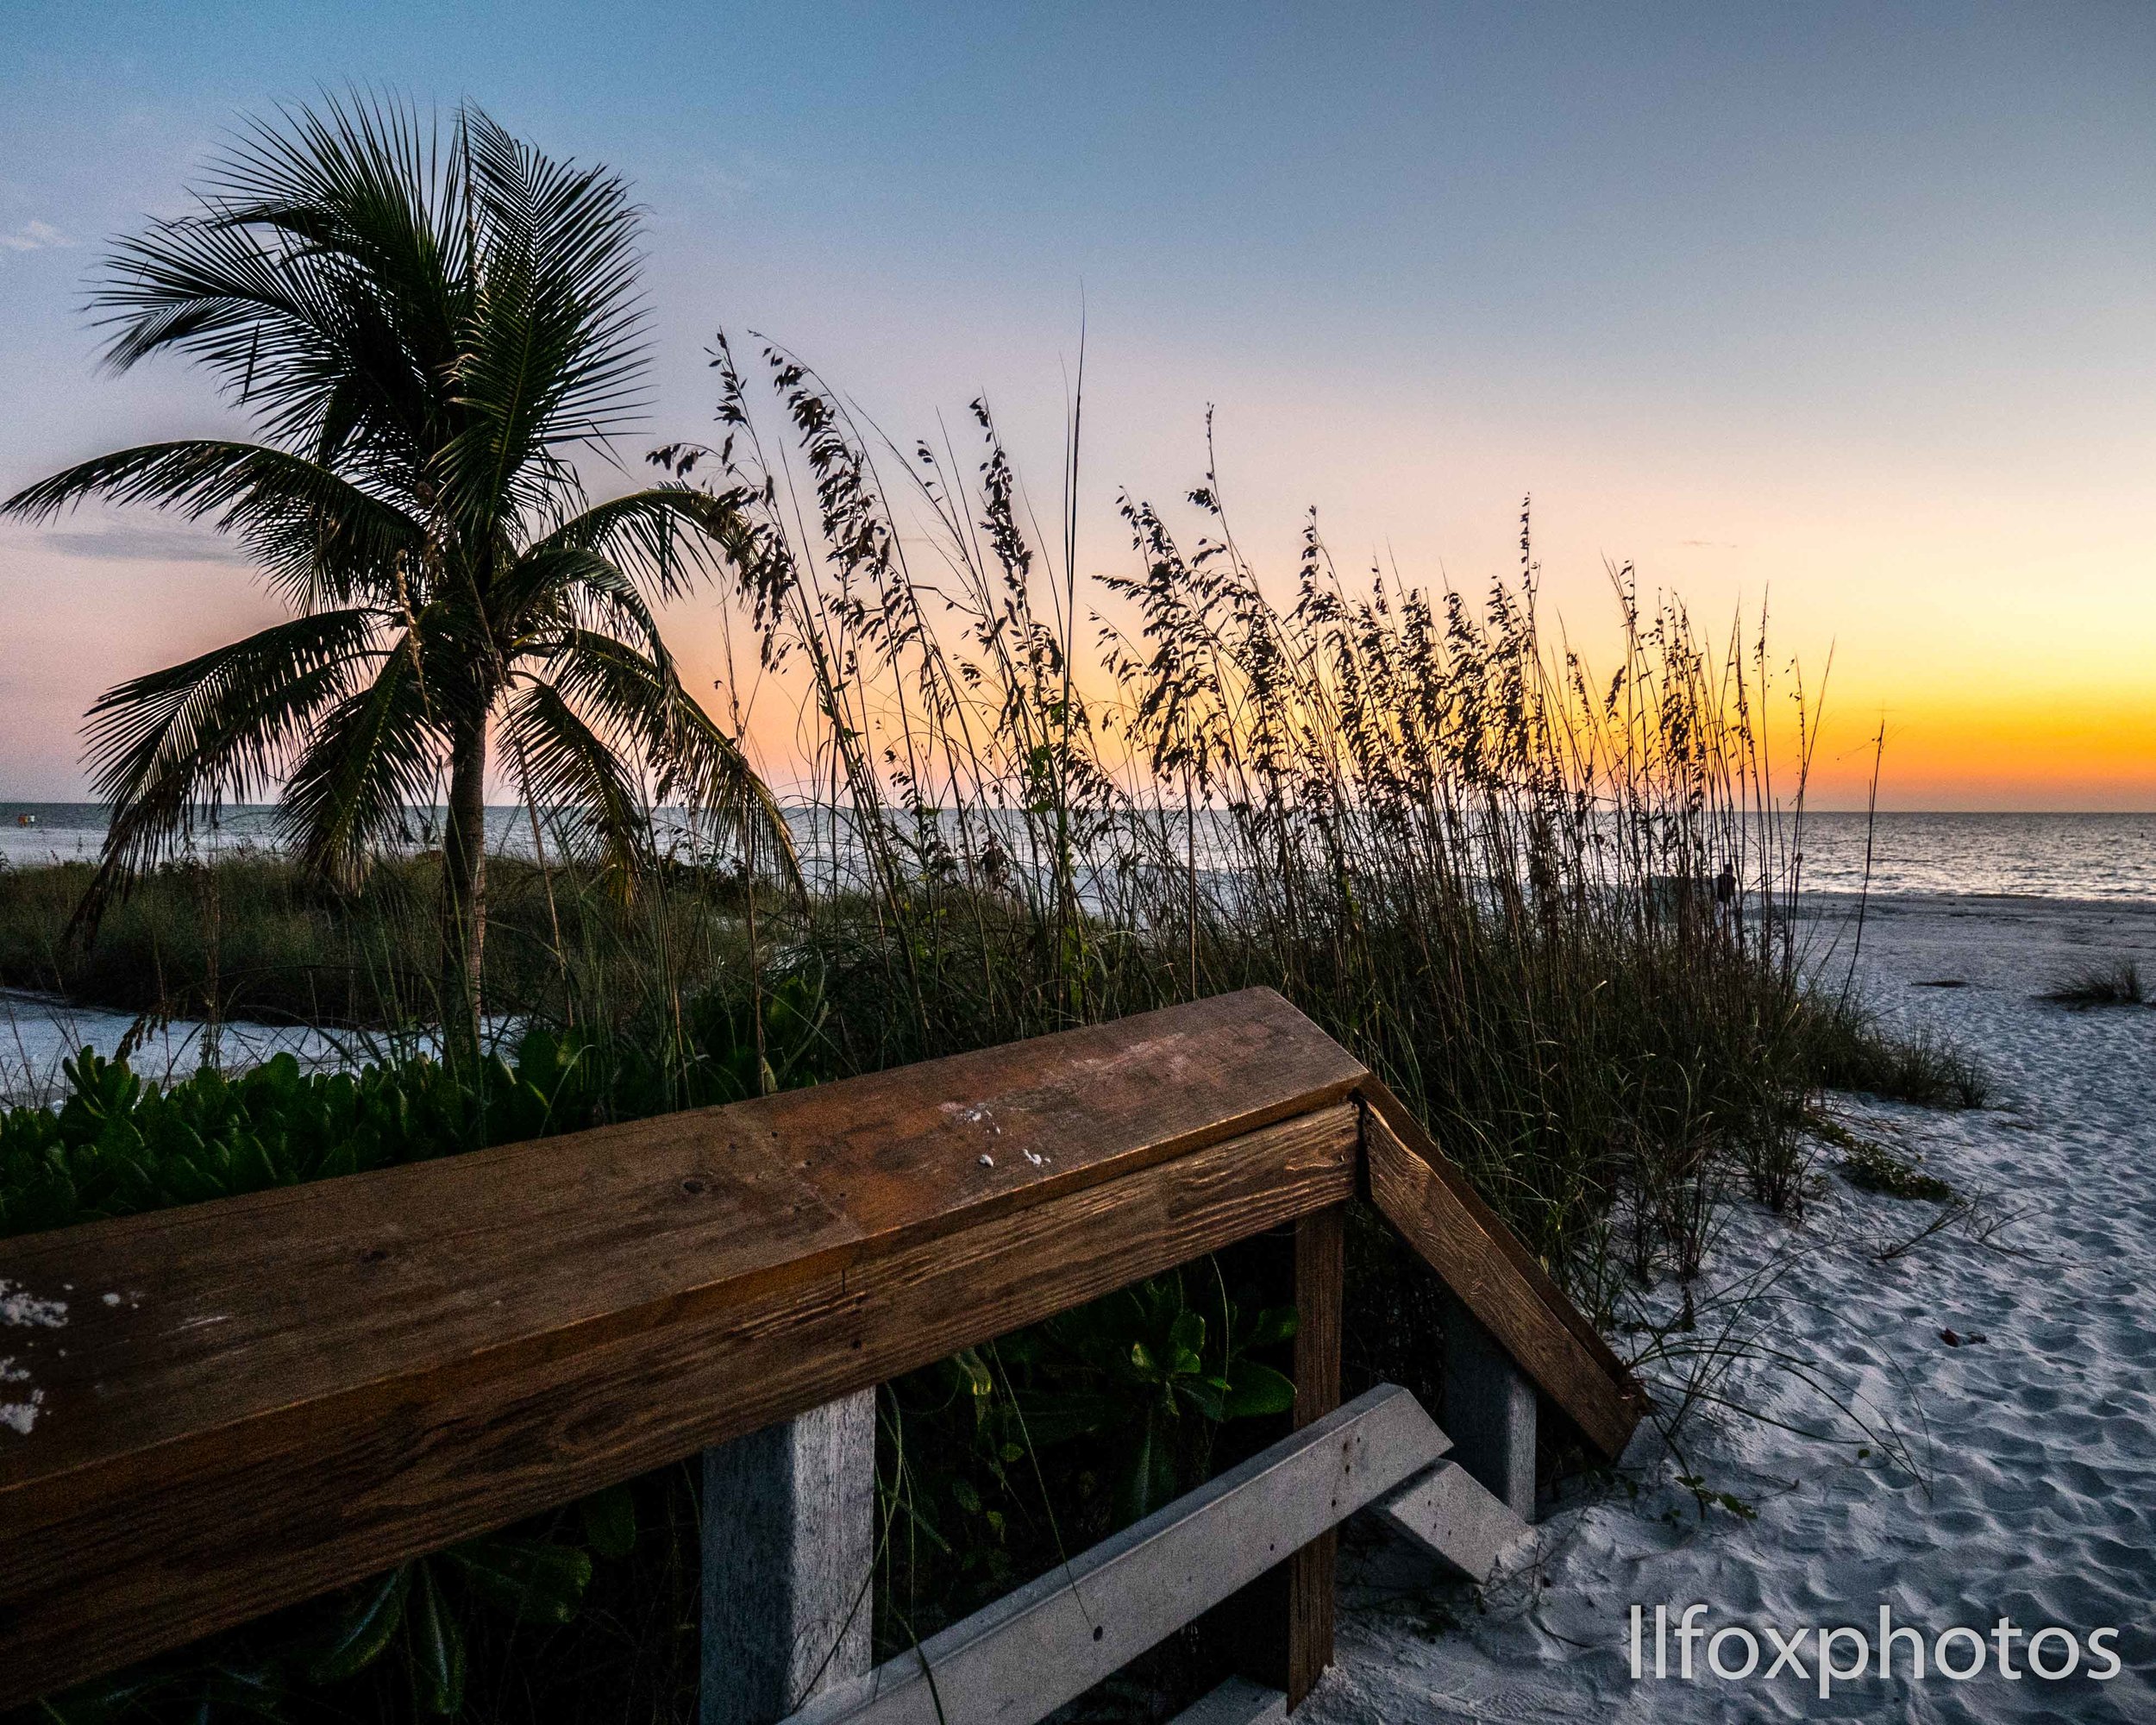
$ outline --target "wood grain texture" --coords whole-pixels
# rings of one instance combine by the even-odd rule
[[[1238,1674],[1258,1684],[1286,1693],[1291,1708],[1300,1703],[1332,1659],[1338,1540],[1329,1523],[1325,1531],[1244,1588],[1212,1615],[1206,1631]],[[1339,1404],[1345,1213],[1344,1206],[1304,1216],[1295,1224],[1290,1263],[1298,1320],[1293,1364],[1296,1395],[1289,1425],[1297,1431],[1327,1417]]]
[[[1298,1326],[1294,1344],[1295,1427],[1300,1429],[1327,1416],[1339,1406],[1344,1281],[1345,1206],[1304,1215],[1295,1226],[1294,1271]],[[1288,1563],[1285,1691],[1290,1710],[1301,1704],[1334,1656],[1338,1534],[1332,1527],[1298,1550]]]
[[[811,1696],[867,1673],[874,1665],[872,1577],[876,1541],[876,1391],[866,1389],[705,1450],[702,1456],[699,1725],[772,1725]]]
[[[12,1402],[38,1397],[29,1432],[0,1428],[0,1709],[242,1621],[860,1389],[1256,1233],[1344,1203],[1364,1153],[1380,1201],[1535,1380],[1602,1443],[1638,1418],[1620,1366],[1526,1255],[1355,1060],[1273,993],[1257,991],[761,1101],[0,1243]],[[1338,1402],[1338,1268],[1298,1279],[1333,1302],[1329,1364],[1321,1314],[1298,1346],[1299,1420]],[[1294,1645],[1328,1645],[1313,1605]],[[1307,1250],[1338,1256],[1316,1221]],[[13,1321],[33,1309],[65,1325]]]
[[[1,1243],[0,1276],[27,1297],[66,1302],[65,1327],[8,1333],[9,1352],[43,1399],[29,1434],[0,1431],[0,1707],[230,1624],[875,1383],[1339,1199],[1353,1183],[1358,1125],[1346,1098],[1363,1069],[1275,994],[1257,991],[782,1097]]]
[[[1365,1164],[1370,1199],[1533,1383],[1576,1423],[1589,1440],[1610,1459],[1620,1454],[1646,1408],[1646,1396],[1587,1320],[1395,1100],[1373,1078],[1363,1086]]]
[[[440,1371],[355,1419],[309,1423],[276,1450],[206,1447],[138,1458],[122,1477],[65,1480],[0,1521],[0,1707],[314,1594],[878,1383],[1344,1198],[1354,1185],[1358,1123],[1351,1106],[1338,1105],[923,1243],[890,1242],[743,1304],[684,1301],[669,1322],[505,1372]]]
[[[1363,1070],[1275,994],[1254,990],[1098,1026],[751,1101],[0,1243],[0,1277],[69,1307],[66,1340],[36,1349],[43,1411],[28,1439],[0,1445],[0,1503],[22,1485],[204,1434],[291,1418],[373,1383],[388,1402],[417,1374],[478,1370],[583,1348],[668,1320],[680,1302],[718,1294],[732,1302],[809,1277],[882,1239],[926,1239],[1344,1098]]]

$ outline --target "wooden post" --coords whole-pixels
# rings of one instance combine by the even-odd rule
[[[874,1554],[875,1391],[863,1390],[704,1452],[700,1725],[774,1725],[813,1695],[868,1671],[872,1659],[870,1580]]]
[[[1330,1530],[1299,1548],[1225,1603],[1213,1618],[1236,1672],[1266,1689],[1285,1692],[1291,1709],[1306,1697],[1332,1658],[1337,1534]],[[1291,1421],[1295,1431],[1325,1417],[1340,1406],[1340,1327],[1344,1291],[1345,1208],[1338,1204],[1305,1214],[1294,1225],[1293,1289],[1298,1316],[1293,1367],[1296,1394]]]
[[[1535,1520],[1536,1401],[1534,1388],[1483,1326],[1456,1298],[1447,1303],[1445,1387],[1441,1424],[1454,1445],[1453,1458],[1470,1476],[1527,1523]]]
[[[1297,1430],[1334,1411],[1340,1405],[1341,1327],[1344,1301],[1345,1207],[1336,1206],[1304,1216],[1295,1226],[1294,1272],[1298,1327],[1294,1346],[1295,1403],[1293,1419]],[[1289,1709],[1300,1705],[1333,1658],[1337,1532],[1330,1530],[1296,1552],[1288,1563],[1286,1690]]]

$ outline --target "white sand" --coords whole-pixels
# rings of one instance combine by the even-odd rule
[[[133,1014],[70,1003],[51,995],[0,988],[0,1104],[51,1101],[66,1094],[62,1063],[86,1047],[110,1058],[137,1021]],[[291,1053],[309,1070],[333,1070],[354,1063],[367,1052],[367,1039],[304,1026],[274,1026],[241,1021],[222,1024],[217,1030],[219,1062],[227,1074],[236,1075],[284,1052]],[[208,1026],[197,1021],[178,1019],[137,1038],[131,1069],[146,1080],[166,1085],[191,1073],[202,1063]]]
[[[1655,1433],[1644,1429],[1626,1460],[1636,1502],[1622,1488],[1546,1515],[1532,1565],[1478,1601],[1463,1586],[1401,1588],[1399,1552],[1350,1554],[1361,1593],[1341,1622],[1338,1663],[1300,1716],[1324,1722],[1668,1720],[1834,1718],[2156,1720],[2156,1009],[2066,1010],[2031,999],[2062,971],[2094,958],[2131,954],[2156,984],[2156,905],[1931,897],[1876,902],[1863,940],[1865,986],[1882,1007],[1950,1033],[1977,1054],[1996,1085],[1991,1107],[1962,1115],[1848,1099],[1839,1107],[1851,1128],[1919,1153],[2003,1228],[1959,1224],[1883,1264],[1879,1248],[1916,1233],[1940,1208],[1860,1193],[1832,1176],[1798,1232],[1750,1206],[1733,1215],[1700,1288],[1701,1339],[1733,1320],[1741,1291],[1781,1275],[1739,1320],[1796,1369],[1755,1359],[1724,1386],[1743,1403],[1813,1437],[1733,1414],[1695,1420],[1680,1434],[1692,1470],[1758,1507],[1754,1522],[1713,1509],[1703,1522]],[[2001,1678],[1992,1642],[1981,1676],[1910,1682],[1905,1642],[1890,1681],[1868,1674],[1819,1699],[1814,1645],[1802,1655],[1807,1678],[1758,1673],[1745,1681],[1677,1680],[1630,1678],[1628,1609],[1652,1607],[1708,1605],[1708,1627],[1876,1627],[1880,1606],[1931,1633],[1963,1624],[1990,1635],[2002,1614],[2021,1628],[2115,1627],[2123,1673],[2110,1682]],[[1807,1376],[1841,1395],[1887,1442],[1865,1437]],[[1949,1347],[1946,1329],[1985,1340]]]

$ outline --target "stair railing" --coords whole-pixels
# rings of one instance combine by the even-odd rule
[[[1219,1722],[1296,1705],[1332,1658],[1336,1525],[1372,1505],[1461,1567],[1484,1566],[1532,1516],[1538,1398],[1612,1458],[1628,1440],[1645,1397],[1600,1337],[1374,1076],[1276,994],[1262,988],[799,1092],[0,1242],[8,1400],[30,1414],[0,1430],[0,1709],[37,1697],[697,1452],[705,1452],[704,1725],[912,1719],[1021,1725],[1205,1610],[1229,1609],[1244,1628],[1245,1677],[1203,1703]],[[874,1388],[888,1379],[1248,1238],[1294,1231],[1295,1430],[1257,1458],[883,1668],[871,1670],[864,1594],[874,1548]],[[1444,1429],[1390,1385],[1339,1407],[1344,1209],[1361,1193],[1376,1205],[1455,1295]]]

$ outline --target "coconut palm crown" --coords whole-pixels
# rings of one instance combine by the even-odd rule
[[[484,914],[484,796],[490,749],[534,806],[576,819],[627,881],[649,859],[651,800],[685,804],[742,840],[760,831],[791,862],[784,820],[735,745],[681,687],[653,609],[690,586],[740,531],[728,501],[673,483],[591,505],[569,458],[624,430],[639,417],[646,361],[635,210],[617,176],[547,158],[468,107],[437,129],[399,106],[335,100],[244,130],[197,193],[198,208],[118,244],[93,295],[116,370],[169,349],[203,363],[254,423],[259,441],[186,440],[125,448],[57,473],[0,507],[37,521],[94,496],[209,518],[241,540],[292,616],[246,639],[112,688],[90,710],[86,757],[112,823],[85,915],[181,843],[204,810],[278,789],[281,837],[310,869],[348,884],[446,787],[443,1002],[452,1027],[475,1025]]]

